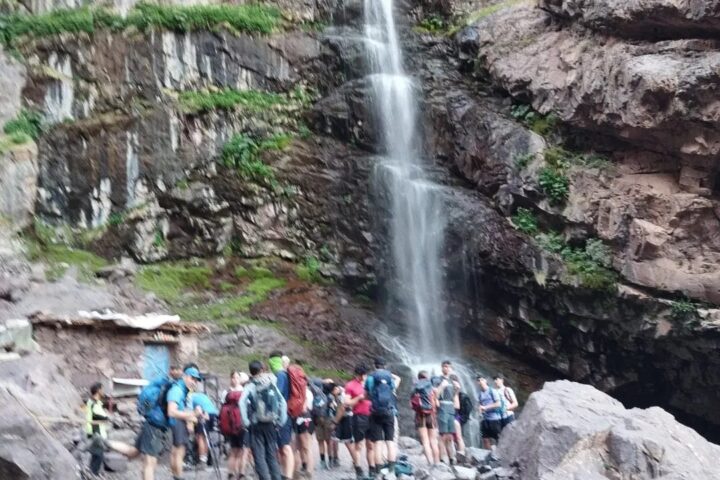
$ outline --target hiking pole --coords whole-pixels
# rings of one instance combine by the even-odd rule
[[[218,454],[216,456],[215,446],[211,444],[207,430],[203,423],[202,429],[208,449],[208,457],[212,459],[213,464],[213,468],[216,474],[217,480],[222,480],[222,476],[220,471]]]

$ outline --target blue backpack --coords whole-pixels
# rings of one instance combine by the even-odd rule
[[[307,384],[313,394],[312,415],[314,418],[321,417],[325,417],[329,416],[328,408],[329,406],[328,398],[322,387],[322,381],[318,379],[314,379]]]
[[[275,425],[279,425],[281,416],[281,408],[280,393],[274,383],[255,383],[256,389],[256,395],[254,401],[254,415],[256,423],[270,423]]]
[[[370,393],[373,413],[384,414],[391,414],[395,407],[394,386],[392,375],[388,370],[381,369],[374,372],[371,376],[373,379],[372,391]]]
[[[167,378],[160,378],[155,380],[143,388],[138,397],[137,404],[137,411],[142,416],[153,426],[164,429],[168,426],[167,409],[167,394],[173,383]]]

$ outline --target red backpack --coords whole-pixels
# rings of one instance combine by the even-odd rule
[[[290,390],[289,399],[287,403],[288,407],[288,413],[291,418],[297,418],[303,415],[305,409],[307,382],[307,378],[303,369],[298,365],[291,365],[287,368],[288,378],[289,376]]]
[[[242,430],[242,419],[239,405],[239,401],[242,395],[242,391],[229,391],[226,396],[225,401],[220,410],[219,417],[219,427],[222,434],[226,436],[232,436],[240,434]]]

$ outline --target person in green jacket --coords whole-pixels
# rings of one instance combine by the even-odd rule
[[[90,389],[90,397],[86,403],[86,422],[85,431],[90,443],[88,450],[91,455],[89,467],[93,474],[98,475],[103,465],[104,461],[105,442],[107,439],[107,426],[109,417],[103,403],[104,397],[103,387],[101,383],[94,383]]]

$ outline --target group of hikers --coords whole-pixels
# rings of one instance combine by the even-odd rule
[[[387,369],[383,358],[375,358],[372,370],[362,363],[354,368],[354,377],[343,386],[331,379],[308,378],[301,366],[293,364],[280,352],[272,352],[266,363],[256,360],[248,363],[249,374],[237,371],[231,372],[229,388],[219,396],[219,409],[206,394],[198,392],[198,383],[204,379],[194,362],[181,367],[172,367],[167,377],[152,382],[142,390],[138,398],[138,410],[144,420],[133,446],[107,439],[108,413],[104,410],[102,385],[92,385],[86,408],[86,433],[91,442],[90,469],[97,474],[101,468],[105,449],[118,451],[131,458],[143,455],[143,480],[153,480],[158,458],[165,447],[167,432],[171,432],[170,467],[174,480],[182,480],[186,449],[193,435],[199,464],[211,462],[217,467],[218,458],[207,458],[211,449],[209,432],[217,428],[229,446],[227,458],[228,480],[241,480],[252,462],[259,480],[275,480],[312,477],[315,467],[312,441],[314,436],[319,448],[320,469],[339,468],[339,444],[345,444],[358,479],[395,479],[405,465],[397,462],[398,416],[398,388],[402,379]],[[419,372],[409,402],[415,416],[415,423],[425,456],[431,468],[443,463],[453,466],[465,452],[463,432],[474,409],[473,401],[463,389],[450,361],[441,363],[441,375],[432,376],[426,371]],[[489,449],[504,427],[513,421],[518,402],[513,390],[505,386],[502,375],[496,375],[492,389],[485,377],[477,376],[477,409],[482,417],[480,428],[484,446]]]

